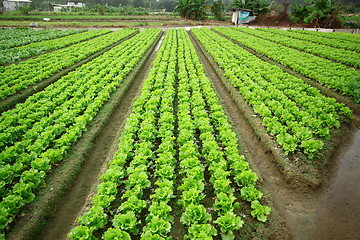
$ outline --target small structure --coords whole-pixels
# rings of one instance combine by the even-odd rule
[[[235,25],[241,24],[248,23],[254,20],[255,20],[256,16],[254,16],[254,12],[252,10],[246,9],[231,9],[232,12],[233,10],[232,21]]]
[[[60,12],[63,7],[67,9],[67,11],[71,11],[72,8],[79,8],[85,6],[85,4],[81,2],[76,3],[74,2],[67,2],[67,4],[55,4],[53,5],[54,9],[54,12]]]
[[[24,5],[28,4],[28,5],[32,3],[32,1],[30,0],[3,0],[3,5],[6,11],[15,11],[19,9],[19,7],[23,6]]]

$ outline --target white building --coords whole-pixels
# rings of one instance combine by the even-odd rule
[[[81,2],[76,3],[74,2],[67,2],[67,4],[55,4],[53,5],[54,9],[54,12],[60,12],[62,7],[67,8],[68,11],[71,11],[72,8],[79,8],[85,6],[85,4]]]
[[[33,2],[30,0],[3,0],[3,5],[6,11],[14,11],[18,10],[18,8],[26,4],[30,4]]]

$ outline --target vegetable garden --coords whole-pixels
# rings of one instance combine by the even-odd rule
[[[107,119],[97,119],[100,112],[108,106],[118,90],[128,91],[127,81],[143,81],[130,109],[126,110],[126,120],[118,126],[119,133],[109,158],[92,178],[94,184],[86,193],[83,211],[73,213],[76,218],[65,234],[72,239],[239,239],[267,238],[288,239],[291,234],[285,227],[277,204],[267,189],[256,162],[261,161],[250,154],[232,120],[204,61],[209,62],[221,81],[230,99],[247,119],[255,135],[276,163],[274,169],[291,185],[304,190],[309,186],[318,186],[328,178],[324,171],[342,140],[342,135],[359,116],[360,86],[358,37],[346,34],[332,34],[262,29],[214,27],[215,28],[171,29],[164,32],[156,28],[142,30],[127,28],[113,32],[107,30],[75,31],[44,30],[31,32],[27,29],[1,30],[0,87],[0,238],[37,238],[40,223],[25,227],[20,235],[14,233],[22,218],[32,214],[32,206],[51,193],[42,191],[47,186],[53,186],[52,177],[77,154],[76,145],[97,124],[106,124]],[[137,72],[149,57],[150,61],[146,78],[136,80]],[[54,209],[50,206],[48,212],[39,213],[44,223]],[[36,87],[56,75],[60,75],[37,91]],[[75,181],[78,170],[66,173]],[[90,141],[96,145],[96,133]],[[302,78],[284,69],[297,72]]]

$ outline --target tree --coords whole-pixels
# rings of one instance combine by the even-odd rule
[[[249,9],[253,10],[256,14],[260,15],[261,14],[266,14],[270,12],[270,7],[272,3],[272,1],[268,0],[234,0],[232,7],[242,9]]]
[[[338,8],[332,2],[332,0],[303,0],[306,2],[302,7],[299,3],[295,3],[295,7],[292,11],[292,15],[296,17],[301,21],[305,23],[308,23],[315,27],[331,27],[340,23],[338,16],[340,12]]]
[[[250,9],[252,6],[252,1],[254,0],[234,0],[234,1],[231,5],[232,7],[242,9]]]
[[[27,13],[31,10],[31,6],[27,4],[20,6],[20,8],[19,9],[22,14],[27,15],[29,14]]]
[[[174,12],[178,12],[181,17],[194,20],[204,20],[206,13],[205,7],[206,1],[204,0],[178,0],[177,5],[174,10]]]
[[[266,0],[254,0],[253,3],[252,8],[255,13],[259,15],[263,14],[268,14],[270,11],[270,7],[272,3],[272,1]]]
[[[217,0],[219,1],[214,1],[211,6],[211,11],[214,15],[217,20],[223,21],[224,19],[224,7],[221,0]]]

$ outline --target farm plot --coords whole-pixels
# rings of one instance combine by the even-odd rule
[[[309,162],[320,154],[326,140],[330,138],[333,130],[340,127],[341,116],[349,118],[353,117],[350,109],[341,104],[337,103],[335,99],[325,97],[316,89],[306,84],[300,79],[286,73],[277,67],[259,59],[242,48],[216,33],[204,28],[199,29],[192,29],[192,31],[208,52],[224,71],[226,76],[239,93],[253,109],[255,113],[261,116],[263,126],[265,126],[268,133],[276,139],[277,143],[283,148],[286,154],[290,154],[298,152],[306,154],[306,157],[299,161]],[[223,32],[221,28],[217,30]]]
[[[15,94],[20,91],[48,78],[65,68],[72,66],[74,64],[79,62],[92,54],[97,52],[133,34],[138,30],[135,29],[124,29],[95,38],[88,41],[73,45],[69,47],[45,54],[41,55],[36,58],[27,60],[19,63],[4,67],[0,73],[0,99],[4,99]]]
[[[94,31],[89,31],[72,35],[59,38],[55,39],[32,43],[24,46],[7,49],[0,50],[0,64],[3,64],[12,62],[16,62],[23,59],[33,56],[39,55],[51,50],[59,49],[64,47],[84,41],[101,35],[111,32],[110,30],[92,30]]]
[[[0,155],[1,175],[0,184],[1,188],[0,217],[1,232],[6,233],[6,227],[22,209],[26,205],[34,201],[38,189],[45,184],[46,174],[50,171],[52,166],[65,158],[72,146],[81,136],[104,103],[109,99],[112,92],[119,87],[126,76],[134,67],[161,32],[158,28],[143,31],[110,50],[103,55],[77,69],[40,92],[30,97],[22,104],[17,104],[14,109],[4,112],[0,118],[1,151]],[[107,44],[106,38],[103,44]],[[101,42],[96,42],[101,45]]]
[[[323,38],[334,39],[339,40],[352,42],[356,43],[360,43],[360,36],[357,35],[359,34],[343,33],[337,32],[329,33],[323,32],[309,31],[293,30],[289,30],[292,31],[305,34],[312,36],[325,37]]]
[[[20,46],[26,45],[31,43],[63,37],[69,35],[83,32],[88,30],[84,29],[75,29],[59,30],[49,29],[35,30],[28,28],[13,28],[9,29],[5,28],[0,28],[0,49],[7,49]]]
[[[360,52],[360,48],[359,43],[355,43],[351,41],[349,36],[349,40],[337,39],[333,39],[318,35],[307,34],[308,31],[305,30],[301,31],[297,31],[291,30],[285,31],[277,29],[258,28],[260,29],[258,30],[275,33],[280,35],[287,36],[291,38],[298,39],[310,42],[316,43],[322,45],[324,45],[336,48],[348,50],[358,52]],[[353,37],[352,35],[351,38]]]
[[[213,28],[217,31],[245,46],[250,48],[300,73],[303,75],[313,79],[329,88],[333,89],[341,94],[350,96],[357,104],[360,100],[360,94],[358,86],[358,82],[360,78],[360,72],[353,68],[349,68],[344,65],[294,49],[286,47],[268,40],[262,39],[252,35],[249,33],[257,30],[245,29],[241,29],[237,30],[224,28]]]
[[[356,67],[360,67],[360,54],[354,51],[336,48],[324,45],[320,43],[314,43],[307,41],[292,38],[292,34],[290,31],[288,36],[285,36],[280,33],[285,31],[278,30],[276,31],[266,29],[258,28],[254,29],[242,28],[238,28],[234,27],[233,29],[242,31],[263,39],[269,40],[273,42],[309,53],[325,58],[333,60],[337,62]]]
[[[169,29],[151,69],[122,132],[118,149],[109,165],[108,169],[101,177],[102,182],[97,186],[97,192],[92,198],[91,207],[79,217],[79,225],[72,229],[69,235],[72,239],[132,239],[168,239],[172,238],[209,239],[217,235],[233,240],[235,235],[239,235],[244,221],[255,221],[266,222],[270,209],[259,202],[263,194],[255,188],[258,176],[250,170],[249,165],[237,150],[237,138],[231,129],[223,110],[198,58],[195,50],[185,30]]]

